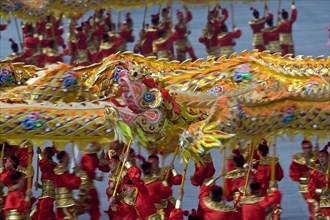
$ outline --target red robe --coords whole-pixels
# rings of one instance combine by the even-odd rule
[[[57,218],[53,209],[54,205],[55,197],[50,196],[46,196],[42,194],[40,198],[39,196],[36,206],[36,211],[32,217],[32,220],[37,220],[41,219],[48,220],[54,220]],[[39,166],[42,173],[41,176],[41,181],[54,181],[55,177],[54,168],[56,167],[56,163],[46,158],[44,158],[39,161]]]
[[[234,52],[233,47],[233,46],[237,44],[233,41],[241,36],[241,31],[238,29],[236,29],[232,32],[224,32],[220,33],[218,37],[218,41],[220,48],[220,56],[228,56]]]
[[[99,208],[100,202],[98,194],[94,185],[88,187],[92,187],[90,189],[86,189],[82,183],[80,187],[81,192],[85,193],[90,197],[88,198],[83,201],[85,205],[89,206],[89,210],[88,210],[91,217],[91,220],[96,220],[100,218],[101,214],[99,210]],[[98,154],[83,154],[81,158],[81,169],[86,172],[89,179],[88,182],[91,182],[93,185],[93,180],[94,180],[96,176],[96,172],[95,171],[99,166],[99,159],[97,155]]]
[[[236,198],[233,197],[237,196],[235,194],[241,192],[239,191],[240,187],[241,187],[245,185],[246,179],[245,175],[244,168],[238,168],[227,173],[225,177],[225,197],[227,201],[232,201]]]
[[[218,20],[214,20],[212,24],[213,24],[213,29],[211,33],[208,31],[207,30],[203,31],[203,35],[199,38],[199,42],[204,44],[206,48],[206,51],[208,55],[212,55],[218,58],[220,50],[218,42],[218,35],[220,31],[220,24]]]
[[[210,190],[211,192],[212,185],[209,186],[203,185],[200,188],[199,195],[199,199],[198,212],[201,219],[206,220],[220,219],[233,220],[239,220],[240,218],[239,214],[238,213],[233,207],[229,206],[224,203],[220,202],[214,202],[211,195]]]
[[[233,32],[221,33],[219,37],[218,38],[218,42],[220,46],[220,47],[229,46],[234,46],[235,44],[234,39],[236,39],[240,37],[241,35],[241,31],[238,29],[234,30]]]
[[[184,220],[184,214],[182,210],[183,209],[176,209],[176,208],[172,210],[169,217],[169,220]]]
[[[200,165],[195,164],[195,171],[193,176],[191,177],[191,181],[192,185],[197,186],[201,186],[206,179],[212,178],[215,172],[215,169],[212,161],[210,161],[204,164],[202,163],[198,164]]]
[[[30,202],[26,201],[25,202],[24,196],[21,190],[20,190],[15,186],[13,186],[9,188],[9,191],[5,201],[4,209],[3,209],[5,214],[12,210],[15,210],[20,213],[22,217],[26,215],[25,211],[30,208]]]
[[[276,25],[276,27],[270,27],[263,29],[262,30],[262,34],[264,42],[264,43],[267,47],[267,49],[274,53],[279,52],[281,52],[281,49],[279,41],[279,29]]]
[[[150,27],[152,28],[147,28],[142,30],[140,42],[139,44],[135,46],[134,51],[135,52],[139,52],[143,55],[145,56],[149,56],[153,55],[153,41],[157,39],[158,37],[158,28],[156,27]]]
[[[271,162],[272,158],[269,157],[265,159],[258,162],[257,167],[256,179],[257,179],[261,186],[263,192],[263,196],[267,194],[267,189],[268,189],[271,178]],[[280,181],[283,179],[284,175],[283,170],[279,162],[276,162],[275,167],[275,179],[276,181]]]
[[[291,12],[291,18],[286,20],[281,21],[279,25],[280,39],[280,43],[282,50],[282,55],[285,55],[289,53],[294,53],[293,41],[292,36],[292,26],[295,21],[296,21],[297,17],[297,10],[293,5]]]
[[[139,169],[135,166],[132,167],[128,169],[128,174],[130,178],[133,182],[135,187],[137,190],[137,194],[135,198],[134,206],[128,204],[129,202],[124,201],[116,204],[115,207],[116,211],[115,212],[115,216],[119,218],[119,216],[120,216],[122,220],[127,220],[136,219],[139,217],[142,219],[146,219],[146,218],[155,214],[156,212],[156,208],[154,204],[146,201],[151,201],[148,191],[143,181],[139,178],[140,174],[140,173]]]
[[[54,170],[56,175],[54,179],[57,190],[59,189],[57,188],[66,188],[70,190],[79,189],[79,187],[81,183],[81,178],[76,176],[73,174],[69,173],[65,168],[60,168],[62,167],[58,165]],[[76,210],[75,206],[73,201],[73,203],[66,207],[57,207],[57,220],[62,220],[66,217],[70,217],[72,218],[76,216]],[[66,212],[67,213],[68,213],[72,216],[67,216]]]
[[[261,32],[261,31],[264,27],[265,23],[270,19],[272,19],[272,14],[268,14],[268,16],[260,19],[254,19],[249,21],[249,24],[253,32],[253,42],[254,48],[259,50],[261,52],[265,50],[263,39]]]
[[[299,186],[299,190],[302,194],[308,205],[310,214],[310,220],[314,219],[314,207],[313,203],[307,201],[308,199],[312,199],[308,192],[308,182],[301,182],[302,177],[306,179],[305,181],[309,181],[308,180],[312,171],[312,169],[308,167],[305,163],[305,161],[301,154],[296,154],[293,156],[293,160],[290,166],[289,171],[289,176],[291,180],[296,182],[300,182]]]
[[[308,184],[308,190],[310,197],[318,202],[320,202],[320,195],[318,195],[316,191],[317,189],[321,189],[325,190],[326,188],[326,172],[321,171],[321,169],[316,169],[312,171],[310,177]],[[330,207],[323,207],[325,208],[320,208],[321,213],[322,211],[323,216],[325,216],[329,217],[330,215]],[[328,184],[329,186],[330,184],[330,179],[329,177]]]
[[[264,197],[257,197],[251,196],[241,200],[242,208],[243,220],[265,220],[266,218],[266,210],[267,208],[278,204],[281,202],[282,194],[279,190],[274,190],[271,194]],[[250,200],[249,202],[243,202],[246,200]],[[254,202],[251,202],[252,197]]]

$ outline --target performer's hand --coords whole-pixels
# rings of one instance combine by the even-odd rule
[[[272,188],[278,189],[278,186],[277,181],[271,181],[269,187]]]
[[[103,181],[103,176],[97,176],[94,178],[98,181]]]
[[[110,184],[110,189],[114,189],[115,188],[115,184],[116,183],[112,182]]]
[[[35,182],[34,186],[37,188],[42,188],[42,186],[43,185],[39,184],[39,182]]]
[[[105,152],[102,150],[100,154],[100,158],[103,159],[105,159]]]
[[[115,201],[115,197],[112,196],[109,200],[109,205],[110,207],[114,206]]]
[[[103,166],[108,165],[108,161],[104,159],[101,159],[99,163],[100,166]]]
[[[80,171],[80,166],[75,166],[74,168],[74,172],[77,173]]]
[[[31,189],[28,189],[25,194],[26,200],[30,200],[30,199],[32,195],[32,193]]]
[[[127,161],[129,154],[129,152],[124,152],[126,153],[123,153],[119,156],[121,161],[123,161],[125,158]]]
[[[267,12],[268,10],[268,5],[266,3],[264,8]]]

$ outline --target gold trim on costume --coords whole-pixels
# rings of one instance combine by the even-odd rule
[[[246,176],[244,168],[238,168],[236,169],[231,171],[227,173],[226,172],[225,178],[230,179],[235,179]]]
[[[240,204],[253,204],[261,201],[265,198],[264,197],[260,197],[253,195],[252,196],[242,197],[240,201]]]
[[[287,45],[292,45],[294,44],[293,41],[292,33],[280,33],[280,44]]]
[[[56,205],[58,208],[62,208],[74,206],[75,204],[75,202],[73,198],[72,190],[71,190],[66,187],[59,187],[61,188],[57,188],[56,193]]]
[[[48,198],[54,198],[54,200],[56,196],[55,195],[55,191],[56,185],[55,187],[55,182],[51,180],[42,180],[42,193],[40,197],[39,198],[39,199]]]
[[[203,198],[203,203],[204,201],[205,206],[211,209],[224,212],[233,212],[237,210],[233,207],[226,204],[222,202],[216,202],[212,200],[211,195],[209,195]]]
[[[21,214],[20,213],[17,209],[13,209],[13,210],[6,211],[5,214],[6,218],[5,216],[5,220],[21,220],[22,218]]]

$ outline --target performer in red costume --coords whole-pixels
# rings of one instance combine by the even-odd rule
[[[184,61],[186,58],[186,53],[188,52],[192,60],[196,60],[197,58],[194,52],[192,45],[188,38],[189,33],[190,35],[190,31],[188,28],[188,24],[192,19],[192,14],[189,10],[187,6],[184,5],[184,9],[186,14],[185,18],[182,11],[177,10],[177,18],[178,22],[175,26],[174,28],[175,30],[173,34],[172,35],[174,39],[175,43],[176,51],[177,58],[176,59],[180,61]]]
[[[201,186],[205,181],[205,183],[211,179],[215,172],[215,170],[210,152],[206,154],[201,156],[201,160],[199,164],[195,164],[195,170],[193,176],[190,177],[190,178],[192,185],[197,186]]]
[[[33,155],[34,155],[32,142],[25,140],[20,144],[19,150],[16,153],[16,155],[19,159],[19,165],[16,170],[24,174],[24,178],[25,184],[23,188],[23,192],[26,192],[27,188],[27,183],[28,177],[31,177],[33,180],[34,170],[33,172],[33,167],[31,167],[31,173],[28,173],[28,165],[29,167],[28,159],[30,154],[32,161],[33,159]],[[35,201],[35,197],[32,197],[33,201],[31,201],[32,205]],[[32,148],[31,151],[32,152],[29,152],[29,148]]]
[[[8,194],[6,198],[4,208],[3,210],[6,217],[5,219],[7,220],[16,219],[22,219],[27,216],[27,212],[26,211],[30,208],[31,204],[30,203],[31,192],[30,190],[25,193],[25,197],[22,192],[22,188],[24,184],[23,178],[23,174],[19,172],[15,172],[9,176],[10,179],[12,183],[12,185],[8,186]]]
[[[330,219],[330,193],[329,186],[330,182],[329,173],[329,154],[327,150],[330,145],[329,141],[326,146],[318,153],[318,157],[319,165],[311,173],[308,184],[308,190],[310,197],[316,201],[315,206],[320,206],[313,209],[316,210],[314,215],[315,219],[319,219],[316,217],[323,216],[320,219],[326,219],[324,220]]]
[[[150,197],[147,189],[144,183],[140,178],[140,170],[136,166],[132,166],[132,164],[128,162],[124,165],[126,166],[128,175],[130,180],[126,181],[123,187],[126,195],[121,203],[117,201],[115,197],[110,198],[111,211],[115,212],[115,216],[124,220],[138,219],[151,220],[161,220],[160,216],[156,212],[156,208],[154,204],[146,201],[152,201]]]
[[[130,12],[126,13],[126,21],[121,24],[120,27],[119,34],[120,38],[118,39],[123,43],[119,44],[117,42],[118,46],[118,51],[126,52],[127,48],[126,46],[129,41],[130,43],[134,42],[133,27],[133,20],[130,15],[132,14],[128,13]]]
[[[266,140],[262,140],[258,148],[257,152],[260,158],[255,165],[257,170],[256,174],[256,178],[262,189],[262,191],[263,195],[267,195],[267,189],[268,189],[271,178],[272,161],[273,157],[268,157],[269,148],[267,144],[268,144]],[[276,162],[275,167],[275,179],[276,181],[280,181],[283,179],[284,175],[283,170],[279,162],[279,158],[275,158]]]
[[[201,186],[199,192],[199,198],[198,213],[201,219],[207,220],[220,219],[233,220],[237,220],[241,219],[238,213],[235,208],[228,205],[224,202],[224,197],[222,188],[219,186],[214,184],[215,181],[225,174],[225,171],[220,171],[218,175],[206,183]]]
[[[73,175],[69,172],[68,167],[70,160],[68,153],[64,151],[62,151],[57,154],[57,159],[59,160],[60,164],[54,169],[55,175],[56,197],[57,216],[57,220],[72,219],[77,219],[75,202],[73,196],[72,190],[78,189],[81,183],[81,178],[77,176],[79,169],[79,167],[75,167],[75,171]]]
[[[272,17],[269,13],[267,17],[260,18],[259,11],[254,8],[250,8],[253,12],[254,19],[250,20],[249,23],[250,26],[253,32],[253,44],[254,48],[261,52],[265,50],[265,46],[263,38],[261,31],[264,27],[265,23],[270,19],[272,18]],[[268,8],[266,4],[265,3],[265,8],[264,10],[268,12]]]
[[[207,24],[206,28],[202,31],[202,35],[199,39],[199,42],[204,44],[206,48],[206,52],[208,56],[213,56],[217,59],[220,55],[220,48],[218,42],[218,35],[220,30],[219,23],[216,19],[213,23],[210,20]]]
[[[238,39],[241,35],[241,31],[235,27],[233,32],[229,32],[227,27],[225,24],[220,27],[220,33],[218,37],[218,41],[220,48],[220,56],[230,56],[234,51],[234,49],[233,48],[236,43],[235,44],[234,39]]]
[[[165,173],[169,172],[168,173],[168,176],[166,180],[168,185],[172,187],[174,185],[180,185],[182,180],[182,175],[177,173],[177,172],[174,167],[173,164],[169,164],[171,165],[165,168]],[[156,153],[153,153],[149,155],[148,160],[152,165],[152,174],[159,177],[161,176],[161,169],[159,166],[159,158]],[[162,181],[163,179],[166,176],[163,176]]]
[[[35,36],[34,35],[34,29],[32,25],[29,25],[25,28],[27,28],[23,43],[24,49],[24,53],[20,56],[14,59],[14,62],[29,62],[29,64],[33,64],[38,65],[40,64],[41,60],[37,60],[34,56],[36,56],[37,48],[38,50],[39,39]]]
[[[261,30],[264,42],[265,45],[267,49],[273,53],[280,53],[281,51],[281,49],[279,39],[279,35],[280,35],[278,26],[273,26],[273,16],[270,12],[269,16],[271,17],[265,22],[267,23],[268,27]]]
[[[161,168],[159,166],[159,158],[155,152],[148,156],[148,161],[152,166],[151,171],[153,176],[159,178],[159,179],[164,185],[165,186],[170,188],[170,190],[173,185],[180,185],[182,181],[182,175],[177,173],[172,163],[168,167],[166,167],[164,173],[161,172]],[[165,198],[161,198],[160,203],[163,204],[157,207],[161,207],[164,211],[165,215],[165,219],[168,219],[171,212],[175,207],[175,200],[171,193],[168,197]]]
[[[97,154],[101,149],[100,143],[92,142],[84,149],[84,153],[82,155],[80,165],[81,163],[81,169],[78,175],[81,177],[80,192],[78,196],[77,203],[78,214],[82,214],[87,211],[91,217],[90,220],[98,220],[101,215],[99,209],[100,202],[98,194],[93,181],[95,180],[102,181],[102,176],[96,176],[96,170],[99,166],[99,159]]]
[[[146,162],[141,165],[141,166],[144,176],[142,179],[143,180],[148,191],[151,202],[155,204],[157,209],[158,210],[162,210],[163,213],[168,206],[168,202],[167,199],[172,196],[172,190],[170,186],[165,182],[167,181],[162,182],[158,175],[153,175],[152,172],[152,165],[150,162]],[[164,213],[164,219],[169,219],[170,212],[171,212],[174,207],[174,205]]]
[[[47,65],[53,64],[59,62],[63,62],[63,60],[62,53],[61,53],[57,50],[56,50],[54,41],[52,39],[50,42],[49,40],[48,46],[43,49],[44,58],[44,62],[46,66]]]
[[[75,52],[75,60],[73,61],[75,66],[85,66],[89,64],[88,60],[87,47],[87,37],[85,33],[83,31],[81,27],[76,27],[76,32],[74,33],[74,37],[71,39],[72,43],[71,48],[72,46],[71,51]]]
[[[282,19],[283,20],[279,23],[280,39],[280,43],[282,50],[282,55],[291,54],[295,55],[294,43],[292,33],[292,26],[295,21],[296,21],[297,17],[297,10],[295,6],[295,2],[293,1],[292,0],[291,11],[291,18],[289,18],[289,14],[284,8],[281,13]]]
[[[264,220],[269,218],[269,216],[271,220],[272,213],[268,211],[272,207],[275,205],[280,204],[282,196],[282,193],[274,187],[272,187],[272,192],[266,196],[262,196],[262,190],[260,184],[257,182],[252,182],[250,185],[250,189],[251,195],[249,196],[243,197],[240,202],[242,206],[242,216],[243,220]]]
[[[48,220],[56,220],[56,216],[54,210],[53,211],[54,206],[55,196],[55,180],[54,182],[55,175],[54,170],[57,164],[51,159],[55,155],[55,151],[53,147],[47,147],[41,152],[40,148],[37,148],[38,157],[39,161],[39,166],[42,173],[41,176],[41,180],[42,184],[40,185],[37,181],[35,186],[42,189],[41,195],[38,199],[37,203],[35,207],[32,211],[30,215],[32,218],[32,220],[37,220],[41,219]]]
[[[9,187],[13,184],[10,178],[11,175],[16,172],[20,162],[19,158],[13,155],[12,155],[8,157],[4,166],[2,160],[0,160],[0,171],[1,176],[0,180],[4,185],[5,186]]]
[[[151,21],[152,25],[150,28],[148,24],[144,27],[142,29],[139,34],[140,35],[140,39],[137,41],[135,46],[134,47],[134,52],[136,53],[140,53],[144,56],[152,56],[154,55],[153,50],[153,41],[157,39],[159,34],[158,35],[159,27],[159,14],[154,14],[150,16],[152,17]]]
[[[310,220],[314,220],[314,203],[310,201],[312,199],[308,192],[308,183],[312,170],[316,168],[316,162],[313,153],[313,147],[311,142],[307,140],[304,140],[301,145],[302,145],[302,153],[298,153],[293,155],[293,159],[289,169],[289,175],[292,181],[299,182],[299,190],[302,194],[303,197],[306,201],[307,202],[310,214]]]
[[[102,39],[101,42],[99,49],[99,54],[98,52],[99,57],[99,61],[100,61],[104,58],[109,56],[112,54],[116,53],[117,50],[120,45],[124,44],[124,42],[122,38],[114,38],[113,36],[111,40],[108,34],[105,34]]]
[[[233,160],[235,164],[236,169],[233,170],[226,173],[225,178],[225,197],[227,201],[230,201],[237,200],[240,194],[240,193],[244,191],[244,187],[246,180],[246,173],[244,167],[245,160],[243,156],[240,153],[238,149],[236,149],[232,151],[234,155]]]

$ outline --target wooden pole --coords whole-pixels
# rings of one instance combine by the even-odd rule
[[[118,14],[118,31],[120,31],[121,15],[121,11],[119,11]]]
[[[115,182],[116,180],[115,188],[113,194],[113,196],[117,196],[116,195],[118,189],[119,183],[120,182],[118,177],[117,179],[116,177]],[[128,157],[125,157],[120,169],[119,176],[120,177],[122,175],[125,165],[127,158]],[[130,140],[128,144],[126,149],[125,149],[124,153],[128,153],[129,151],[132,140]]]
[[[146,5],[144,12],[144,14],[142,26],[144,29],[145,25],[145,21],[146,19],[147,9],[148,8]]]
[[[71,142],[71,147],[72,155],[75,167],[76,165],[77,167],[76,154],[75,156],[75,151],[74,146],[75,148],[74,143],[75,142]]]
[[[234,9],[233,0],[231,0],[230,7],[231,5],[231,16],[232,20],[231,18],[232,25],[233,31],[236,26],[235,24],[234,13]]]
[[[33,151],[32,147],[34,147],[30,144],[28,144],[28,160],[27,175],[27,190],[31,190],[32,186],[32,174],[31,176],[32,172],[32,149]]]
[[[184,185],[186,175],[187,171],[187,169],[189,161],[188,160],[185,164],[183,173],[182,178],[181,184],[180,187],[182,188]]]
[[[36,174],[36,183],[38,183],[39,177],[39,159],[37,156],[37,161]],[[38,190],[38,188],[36,185],[35,190]]]
[[[271,182],[274,182],[275,181],[276,169],[275,171],[276,163],[276,138],[274,135],[272,146],[273,153],[272,151],[272,160],[271,175]]]
[[[250,152],[249,165],[247,174],[245,183],[244,188],[244,192],[243,197],[245,197],[248,183],[249,179],[249,177],[251,170],[250,166],[252,162],[253,158],[254,150],[254,145],[253,141],[251,141]]]
[[[18,25],[17,19],[18,18],[14,17],[15,24],[17,33],[20,46],[22,52],[24,52],[23,49],[23,45],[21,36]]]
[[[2,143],[1,155],[1,159],[2,161],[4,157],[5,143],[5,142]]]
[[[176,158],[179,148],[179,146],[177,146],[174,153],[171,163],[172,164],[173,164]],[[164,180],[167,181],[168,177],[169,177],[169,173],[172,171],[169,170],[168,169]]]
[[[226,159],[227,148],[226,147],[222,149],[222,155],[223,159],[222,164],[222,170],[226,170],[226,161],[227,157]],[[222,187],[223,185],[223,192],[224,192],[226,191],[225,186],[225,175],[222,180],[223,182]]]
[[[328,166],[326,180],[326,190],[330,189],[329,188],[329,182],[330,176],[329,178],[330,172],[329,173],[330,167],[330,161],[328,161]]]
[[[280,16],[281,6],[281,0],[278,0],[278,9],[277,20],[277,24],[280,20]]]

